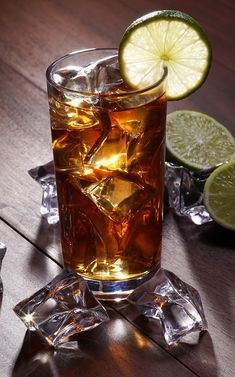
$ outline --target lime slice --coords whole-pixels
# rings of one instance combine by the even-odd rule
[[[231,161],[219,167],[210,175],[205,184],[204,189],[204,203],[208,211],[213,219],[219,224],[228,229],[235,230],[235,161]]]
[[[168,75],[166,89],[166,95],[168,100],[176,100],[187,96],[201,86],[205,80],[210,67],[212,56],[212,52],[210,43],[205,33],[198,22],[187,14],[174,10],[161,10],[146,15],[133,22],[127,29],[124,34],[119,47],[119,61],[121,74],[125,82],[131,87],[139,89],[152,85],[161,78],[164,66],[168,67]]]
[[[184,166],[193,171],[201,170],[216,166],[217,164],[229,161],[235,158],[235,142],[233,137],[227,129],[213,118],[205,114],[198,112],[186,110],[172,112],[167,116],[166,135],[167,160]]]

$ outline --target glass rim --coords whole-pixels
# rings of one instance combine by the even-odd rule
[[[161,78],[153,84],[143,88],[131,90],[127,92],[116,93],[114,92],[105,93],[93,92],[88,92],[71,89],[67,87],[57,83],[52,79],[51,74],[54,67],[63,60],[75,55],[83,53],[98,51],[116,51],[118,56],[118,48],[90,48],[86,49],[76,50],[66,54],[57,59],[52,63],[48,67],[46,71],[46,77],[48,82],[54,87],[60,90],[61,89],[70,93],[77,94],[84,96],[95,96],[100,95],[104,97],[106,96],[110,97],[114,96],[115,97],[124,97],[137,94],[141,94],[152,90],[162,84],[167,76],[168,72],[168,68],[165,66],[163,66],[163,72]]]

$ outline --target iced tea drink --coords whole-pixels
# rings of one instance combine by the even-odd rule
[[[139,91],[133,91],[124,84],[119,74],[117,51],[108,49],[101,49],[72,53],[62,58],[48,67],[47,76],[54,160],[56,175],[61,231],[61,240],[65,266],[69,267],[87,279],[91,289],[103,295],[123,295],[138,285],[155,269],[159,267],[161,255],[163,185],[164,171],[166,99],[164,94],[165,72],[159,82],[153,87]]]

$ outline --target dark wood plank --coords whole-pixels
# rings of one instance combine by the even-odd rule
[[[118,2],[100,1],[97,8],[95,0],[80,3],[78,8],[76,0],[69,0],[65,2],[61,0],[37,0],[33,2],[27,0],[22,3],[20,0],[14,0],[5,4],[1,9],[1,28],[2,32],[0,40],[5,49],[3,57],[9,59],[17,65],[26,73],[26,68],[23,64],[25,57],[24,52],[29,47],[32,54],[26,58],[32,60],[34,69],[38,67],[37,59],[52,58],[53,54],[63,54],[67,51],[84,47],[105,46],[117,46],[124,30],[132,21],[146,13],[159,9],[179,9],[190,14],[200,22],[207,32],[214,48],[214,59],[234,71],[233,59],[234,53],[234,26],[233,21],[235,10],[233,1],[223,0],[218,1],[206,0],[202,3],[184,0],[175,0],[173,5],[171,0],[159,0],[157,4],[154,0],[138,0],[134,3],[124,0]],[[12,50],[11,41],[19,41]],[[18,32],[20,27],[22,34]]]
[[[133,377],[146,377],[146,365],[149,377],[163,376],[168,377],[174,377],[176,372],[180,377],[192,377],[195,375],[178,362],[167,352],[143,335],[115,311],[110,308],[108,310],[110,317],[110,321],[94,330],[81,334],[77,338],[79,345],[79,350],[56,351],[43,343],[35,333],[27,332],[25,326],[15,314],[12,309],[18,302],[42,287],[61,271],[56,264],[44,256],[30,244],[5,224],[0,221],[0,228],[1,240],[9,247],[3,262],[1,275],[3,280],[4,289],[0,313],[1,324],[0,329],[0,359],[1,377],[42,377],[53,376],[68,377],[82,376]]]

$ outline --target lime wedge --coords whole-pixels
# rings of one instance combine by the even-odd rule
[[[219,224],[228,229],[235,230],[235,161],[231,161],[219,167],[210,175],[205,184],[204,189],[204,203],[208,211],[213,219]]]
[[[211,46],[206,34],[203,30],[199,23],[187,14],[174,10],[160,10],[146,15],[133,22],[127,29],[124,34],[119,47],[119,61],[121,74],[125,82],[131,87],[136,89],[140,89],[154,84],[161,78],[164,66],[168,67],[168,75],[166,89],[166,95],[168,100],[176,100],[187,96],[201,86],[205,80],[211,64],[212,54]]]
[[[235,142],[233,137],[227,129],[213,118],[205,114],[198,112],[186,110],[172,112],[167,116],[166,135],[167,160],[184,166],[193,171],[201,170],[216,166],[217,164],[226,162],[235,159]]]

